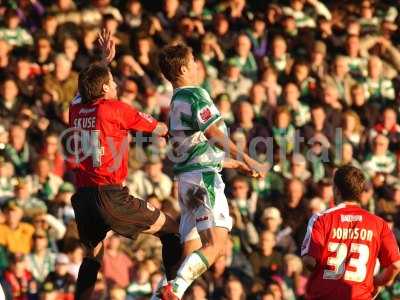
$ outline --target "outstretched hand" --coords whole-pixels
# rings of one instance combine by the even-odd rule
[[[248,167],[252,172],[252,177],[257,178],[265,178],[269,168],[270,167],[268,163],[260,163],[255,160],[251,159],[250,157],[246,157],[245,160],[245,162]]]
[[[112,62],[115,56],[116,52],[115,46],[115,42],[113,41],[113,37],[110,31],[108,31],[104,27],[98,37],[98,43],[102,51],[103,56],[107,62],[108,64]]]

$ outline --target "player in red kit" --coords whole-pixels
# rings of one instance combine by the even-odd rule
[[[178,235],[178,225],[169,217],[143,200],[130,196],[127,188],[123,186],[128,170],[127,164],[129,147],[128,136],[131,130],[150,133],[160,137],[167,134],[167,127],[150,116],[139,112],[134,108],[118,100],[116,86],[109,68],[103,63],[94,63],[80,73],[78,86],[80,95],[73,100],[70,106],[70,150],[73,149],[75,155],[77,192],[71,198],[81,242],[86,246],[87,254],[81,265],[78,276],[75,295],[75,299],[89,299],[97,278],[97,273],[101,266],[101,259],[103,247],[103,241],[108,231],[112,230],[128,238],[134,238],[140,233],[156,234],[160,238],[163,248],[163,258],[167,279],[173,277],[173,268],[180,258],[180,241]],[[112,61],[115,51],[111,35],[103,31],[99,41],[107,58],[108,62]]]
[[[306,235],[301,250],[305,266],[312,271],[306,290],[306,299],[341,300],[366,300],[373,299],[380,287],[391,283],[400,270],[400,253],[394,235],[384,220],[362,209],[358,203],[365,184],[364,176],[359,169],[349,166],[344,166],[337,170],[334,177],[334,193],[337,206],[326,211],[312,216],[309,221]],[[374,277],[374,270],[378,258],[382,271]]]

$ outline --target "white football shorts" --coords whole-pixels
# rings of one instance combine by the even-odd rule
[[[226,228],[229,232],[232,228],[232,218],[230,217],[227,199],[224,192],[225,186],[220,174],[214,171],[193,171],[183,173],[177,176],[179,193],[179,202],[181,209],[181,218],[179,231],[182,243],[192,240],[200,238],[198,233],[207,229],[215,227],[219,227]]]

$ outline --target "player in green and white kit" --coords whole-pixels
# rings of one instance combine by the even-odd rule
[[[204,133],[208,128],[215,123],[227,137],[227,129],[218,110],[212,101],[207,91],[200,87],[181,87],[175,89],[172,99],[169,126],[169,131],[173,142],[175,142],[174,153],[177,162],[174,167],[174,172],[177,178],[182,211],[181,216],[180,231],[182,242],[199,239],[197,231],[202,231],[211,227],[221,227],[231,230],[232,222],[224,192],[225,186],[219,173],[222,169],[225,152],[210,144]]]
[[[235,168],[249,175],[256,177],[265,176],[262,165],[252,159],[246,154],[240,153],[228,137],[226,126],[218,110],[208,94],[204,89],[197,86],[197,66],[190,48],[182,45],[168,46],[161,53],[159,59],[160,68],[164,75],[172,84],[174,88],[170,112],[169,129],[175,162],[174,171],[178,180],[179,200],[181,211],[180,234],[184,246],[186,257],[177,273],[177,277],[162,289],[161,298],[165,300],[180,299],[190,284],[212,265],[217,258],[224,253],[229,232],[232,226],[227,200],[224,193],[225,186],[219,173],[224,168]],[[242,161],[231,159],[228,154],[234,157],[240,156]]]

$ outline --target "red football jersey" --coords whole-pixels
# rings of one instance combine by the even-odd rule
[[[386,267],[396,261],[400,260],[399,250],[393,233],[384,220],[362,209],[355,203],[343,203],[322,213],[314,215],[309,221],[306,235],[302,247],[302,256],[309,255],[316,259],[317,265],[308,282],[306,291],[307,299],[344,300],[352,299],[365,300],[372,298],[374,268],[378,258],[382,267]]]
[[[70,125],[69,134],[64,136],[65,141],[68,154],[72,155],[77,167],[76,171],[76,183],[78,187],[83,187],[116,184],[122,184],[127,175],[128,169],[129,131],[134,130],[144,132],[152,132],[158,124],[157,120],[146,114],[139,112],[131,106],[118,100],[110,100],[100,99],[93,103],[82,103],[78,95],[70,105],[69,118]]]

